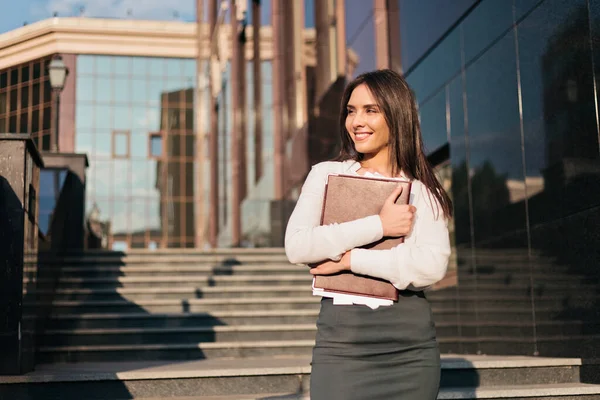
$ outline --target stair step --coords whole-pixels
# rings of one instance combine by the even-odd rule
[[[103,362],[119,360],[191,360],[217,358],[236,358],[281,356],[306,356],[310,354],[314,345],[314,340],[272,340],[270,341],[246,341],[172,344],[122,345],[61,346],[52,346],[40,347],[39,354],[42,362]]]
[[[316,324],[280,324],[239,326],[214,324],[212,320],[199,321],[198,325],[173,327],[94,328],[48,329],[41,340],[44,345],[70,345],[74,346],[120,344],[149,344],[215,342],[239,340],[243,341],[260,340],[313,340],[316,332]],[[534,332],[532,324],[508,321],[460,323],[436,323],[436,330],[440,339],[456,337],[511,337],[515,338],[533,336]],[[599,323],[592,324],[586,321],[552,321],[536,324],[536,334],[541,338],[559,336],[563,337],[582,336],[582,332],[597,332]]]
[[[303,284],[310,285],[312,281],[312,276],[307,273],[305,274],[267,275],[235,275],[227,276],[223,275],[209,276],[196,275],[188,276],[171,275],[169,276],[136,276],[102,277],[61,277],[59,280],[59,287],[63,287],[75,286],[79,288],[105,288],[128,287],[151,287],[158,286],[163,287],[180,286],[183,284],[201,286],[224,286],[247,285],[284,285]],[[37,279],[38,284],[48,284],[52,282],[47,279]]]
[[[279,297],[297,297],[311,294],[310,282],[299,285],[291,285],[247,286],[243,285],[237,286],[209,287],[198,288],[193,286],[155,287],[97,288],[60,288],[55,291],[55,300],[112,300],[125,298],[130,300],[151,299],[227,298],[233,297],[252,298],[272,297],[275,295]],[[38,290],[36,293],[50,295],[54,292],[49,290]]]
[[[181,300],[177,299],[143,299],[132,302],[125,299],[103,300],[59,301],[53,302],[52,306],[55,314],[96,313],[119,313],[144,311],[157,313],[197,312],[261,310],[277,310],[316,309],[320,308],[320,298],[316,296],[300,296],[298,297],[273,297],[239,298],[193,298]],[[40,307],[42,303],[33,303],[33,307]]]
[[[215,264],[227,265],[250,264],[281,263],[290,263],[284,254],[258,254],[260,255],[246,254],[216,255],[204,254],[137,254],[128,252],[126,255],[120,256],[109,255],[103,256],[88,254],[81,256],[68,256],[57,259],[42,259],[43,265],[51,265],[70,266],[86,264],[90,266],[112,264],[124,265],[147,264],[175,265],[185,263],[192,264],[217,265]]]
[[[500,386],[484,388],[443,388],[438,395],[438,400],[455,399],[471,400],[472,399],[500,399],[523,400],[558,400],[562,399],[574,400],[573,396],[577,396],[577,400],[592,400],[597,399],[600,394],[600,385],[593,385],[578,383],[573,383],[569,384],[520,385]]]
[[[228,311],[205,313],[163,313],[159,314],[139,313],[92,314],[73,314],[51,315],[49,323],[55,329],[71,329],[75,328],[84,329],[107,329],[145,327],[184,327],[208,325],[213,326],[217,325],[268,324],[278,324],[289,323],[300,324],[315,323],[319,310],[272,310],[250,311]]]
[[[181,344],[188,343],[227,342],[240,341],[244,342],[272,340],[315,340],[316,324],[306,324],[253,325],[239,326],[224,325],[210,326],[132,328],[47,330],[42,339],[43,346],[77,346],[108,345],[116,343],[123,345],[129,344],[133,345],[140,344],[165,344],[172,343]]]
[[[200,399],[268,399],[268,393],[286,393],[306,397],[309,389],[310,357],[282,357],[278,358],[210,359],[181,362],[124,362],[39,365],[35,371],[24,376],[0,376],[0,398],[8,398],[17,400],[29,398],[58,398],[68,400],[85,398],[91,400],[108,399],[162,399],[171,398],[183,400]],[[442,357],[442,375],[439,399],[516,399],[541,400],[578,399],[589,400],[598,398],[600,386],[580,383],[582,368],[593,368],[598,373],[598,365],[573,358],[467,356],[450,355]]]
[[[70,267],[49,267],[49,269],[54,269],[59,270],[62,275],[68,277],[90,277],[97,276],[102,277],[125,276],[153,276],[176,275],[180,276],[195,275],[237,275],[241,274],[250,275],[287,274],[296,274],[307,276],[307,268],[301,267],[287,263],[283,264],[236,265],[232,266],[194,265],[154,265],[150,264],[146,265],[126,266],[113,265],[91,266],[85,265]],[[26,267],[25,271],[35,271],[35,268]]]

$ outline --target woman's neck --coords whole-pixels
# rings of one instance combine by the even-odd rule
[[[376,172],[380,174],[385,176],[392,177],[392,168],[389,161],[388,151],[380,151],[375,154],[364,154],[363,158],[360,162],[362,169],[371,172]]]

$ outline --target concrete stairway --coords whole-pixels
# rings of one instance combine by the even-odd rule
[[[281,249],[225,250],[209,253],[178,249],[152,252],[134,251],[127,253],[88,253],[45,268],[61,268],[61,278],[53,304],[53,313],[41,342],[40,355],[42,362],[177,360],[222,357],[309,356],[314,339],[319,298],[312,296],[310,290],[311,278],[305,267],[290,265]],[[535,344],[542,355],[599,357],[600,318],[581,311],[600,303],[599,283],[538,255],[533,266],[527,259],[527,255],[517,251],[478,252],[477,264],[459,259],[459,285],[427,292],[433,308],[442,353],[533,354]],[[536,313],[532,313],[532,290]]]
[[[38,388],[48,394],[55,390],[59,399],[168,398],[178,396],[182,398],[214,399],[306,398],[310,358],[320,301],[310,293],[311,278],[304,267],[290,265],[281,249],[221,250],[209,253],[178,249],[151,252],[95,253],[70,257],[46,268],[61,268],[61,277],[53,304],[53,311],[39,350],[40,367],[27,377],[0,377],[0,398],[19,399]],[[598,320],[564,315],[564,303],[585,308],[598,299],[597,283],[539,256],[533,272],[525,255],[515,252],[479,254],[475,265],[459,259],[459,286],[427,292],[434,311],[442,353],[531,354],[533,322],[529,294],[533,289],[536,307],[535,322],[537,348],[554,349],[555,356],[562,356],[559,346],[569,340],[583,352],[596,340],[594,332],[600,332]],[[441,399],[482,399],[487,398],[530,399],[600,399],[600,389],[587,383],[600,383],[597,364],[577,359],[523,358],[448,355],[444,357]],[[571,283],[578,283],[575,297]]]
[[[52,268],[61,268],[61,277],[53,305],[53,312],[42,340],[39,353],[42,362],[186,360],[237,357],[284,356],[309,355],[314,340],[318,301],[310,292],[310,277],[305,268],[289,264],[281,249],[262,249],[258,250],[222,250],[212,253],[184,251],[131,252],[125,255],[91,253],[81,257],[68,258]]]

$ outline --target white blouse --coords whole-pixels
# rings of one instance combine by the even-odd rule
[[[332,173],[356,174],[361,167],[358,162],[350,160],[342,162],[323,162],[313,166],[307,177],[296,205],[288,223],[285,236],[285,251],[290,262],[294,264],[306,264],[318,262],[328,259],[339,261],[345,252],[351,250],[350,258],[351,270],[355,273],[384,279],[390,282],[400,290],[422,290],[438,282],[445,276],[451,250],[447,225],[447,221],[439,204],[424,185],[418,180],[413,181],[411,189],[410,203],[416,207],[413,229],[402,244],[388,250],[373,250],[356,248],[383,238],[383,229],[379,215],[374,215],[344,223],[320,226],[320,220],[325,187],[327,176]]]

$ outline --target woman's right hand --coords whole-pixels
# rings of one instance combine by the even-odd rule
[[[412,205],[404,205],[394,204],[402,192],[402,186],[399,186],[386,200],[379,214],[382,224],[384,237],[394,237],[407,236],[412,229],[414,221],[414,215],[417,209]]]

